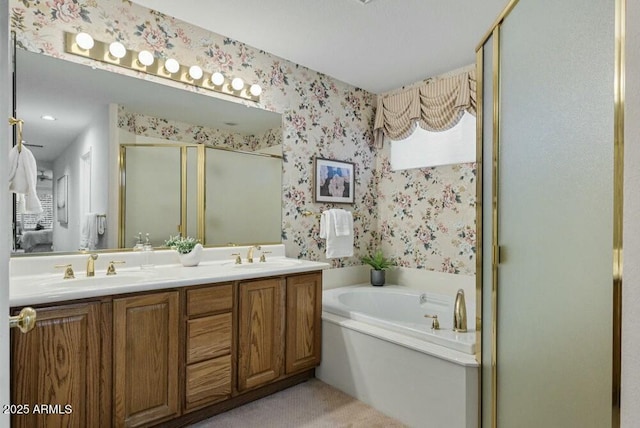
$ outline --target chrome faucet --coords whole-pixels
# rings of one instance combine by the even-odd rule
[[[453,323],[453,330],[459,332],[467,332],[467,314],[464,293],[463,289],[459,289],[456,295],[454,306]]]
[[[91,277],[95,276],[95,265],[94,261],[98,258],[98,254],[90,254],[87,263],[86,275],[87,277]]]
[[[249,263],[253,263],[253,253],[254,249],[260,250],[262,248],[258,245],[254,245],[250,247],[247,254],[247,262]]]

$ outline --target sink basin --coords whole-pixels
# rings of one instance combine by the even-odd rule
[[[84,274],[80,274],[76,273],[76,277],[72,279],[63,279],[57,273],[55,278],[37,279],[32,279],[32,285],[39,287],[71,288],[86,287],[105,287],[121,285],[149,280],[153,277],[153,273],[141,271],[124,271],[115,275],[107,276],[102,272],[98,273],[93,277],[88,277]]]
[[[248,270],[260,270],[279,269],[283,268],[294,267],[302,264],[301,260],[293,259],[286,259],[281,259],[269,260],[265,262],[260,262],[248,263],[244,262],[241,264],[235,264],[235,262],[229,262],[224,264],[224,265],[233,269]]]

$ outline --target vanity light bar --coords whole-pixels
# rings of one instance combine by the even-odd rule
[[[210,73],[197,66],[187,66],[179,64],[177,60],[170,58],[166,59],[156,58],[148,51],[137,52],[126,48],[119,42],[108,43],[95,40],[86,33],[75,33],[65,32],[65,52],[76,55],[138,71],[192,85],[209,90],[252,101],[259,102],[262,89],[258,84],[248,84],[238,77],[230,79],[218,72]]]

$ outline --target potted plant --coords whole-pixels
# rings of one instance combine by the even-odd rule
[[[178,235],[174,237],[171,236],[165,243],[166,246],[174,250],[178,253],[182,265],[187,267],[196,266],[199,264],[203,247],[202,246],[197,239],[189,237],[183,237]]]
[[[370,277],[371,285],[376,286],[383,286],[385,283],[385,270],[393,266],[394,266],[394,262],[383,255],[382,250],[377,250],[373,256],[365,256],[361,258],[361,261],[371,266],[372,268]]]

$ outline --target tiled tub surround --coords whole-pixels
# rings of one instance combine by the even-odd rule
[[[330,260],[331,267],[358,266],[361,256],[372,252],[380,244],[401,266],[437,271],[473,274],[475,251],[473,193],[475,170],[472,165],[436,167],[405,172],[390,173],[386,154],[382,156],[374,146],[372,131],[376,96],[327,76],[233,40],[129,2],[106,0],[98,2],[59,0],[52,2],[30,2],[10,0],[12,29],[16,31],[19,46],[28,50],[90,65],[113,72],[127,74],[188,90],[195,90],[188,86],[150,76],[143,76],[128,70],[66,54],[63,47],[63,32],[87,31],[99,40],[118,40],[133,50],[150,50],[162,58],[174,57],[182,64],[197,64],[205,69],[241,77],[246,81],[259,83],[264,89],[260,107],[283,114],[283,164],[282,237],[287,256],[324,262],[324,240],[319,238],[319,223],[313,216],[305,217],[301,213],[306,210],[318,212],[331,206],[313,203],[312,180],[313,156],[355,162],[355,203],[350,209],[361,214],[355,223],[356,235],[354,257]],[[234,100],[249,105],[254,103]]]

